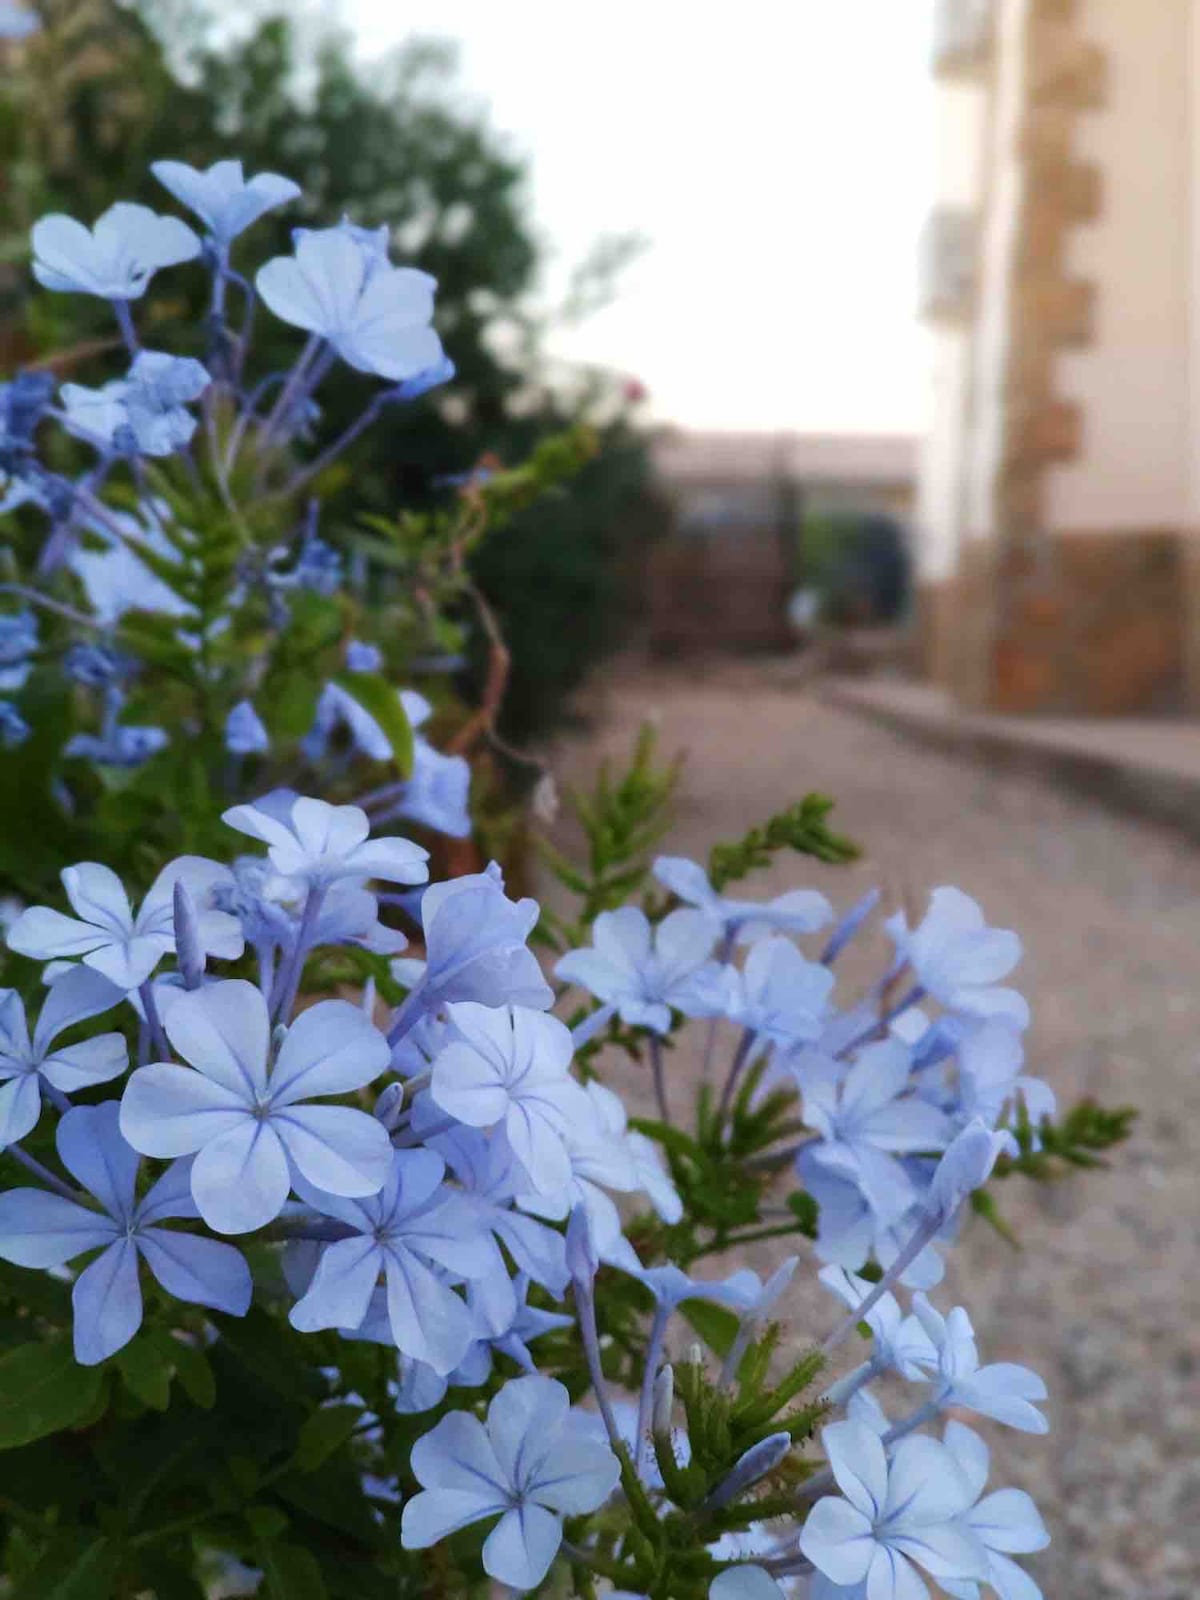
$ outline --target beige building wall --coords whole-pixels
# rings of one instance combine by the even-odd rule
[[[1200,609],[1193,597],[1200,571],[1200,0],[992,0],[990,38],[968,74],[983,89],[982,148],[974,274],[954,343],[936,326],[929,341],[935,398],[921,492],[926,660],[934,676],[968,706],[1001,710],[1106,714],[1200,707]],[[945,103],[959,96],[962,53],[941,66],[936,92]],[[946,16],[979,9],[974,0],[938,0]]]
[[[1073,231],[1067,248],[1071,272],[1096,286],[1093,335],[1086,347],[1062,353],[1057,366],[1060,389],[1081,408],[1081,440],[1077,457],[1050,472],[1046,513],[1051,528],[1067,530],[1180,528],[1186,517],[1190,465],[1189,324],[1193,150],[1189,127],[1192,96],[1200,87],[1191,64],[1192,0],[1083,0],[1077,26],[1108,62],[1105,103],[1078,123],[1075,152],[1101,173],[1102,201],[1096,220]]]

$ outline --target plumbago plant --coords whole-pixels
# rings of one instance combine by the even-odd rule
[[[967,1309],[937,1305],[943,1253],[999,1176],[1094,1162],[1129,1119],[1086,1107],[1056,1123],[1053,1091],[1022,1069],[1026,1003],[1005,984],[1021,946],[957,889],[937,888],[921,921],[886,920],[892,955],[867,989],[838,998],[842,955],[872,918],[873,896],[841,915],[808,887],[763,902],[729,890],[783,847],[837,862],[851,852],[813,796],[699,863],[666,857],[645,865],[671,786],[644,742],[630,771],[583,805],[588,860],[555,865],[580,900],[577,919],[508,897],[499,869],[429,885],[423,847],[374,832],[364,811],[278,790],[223,814],[231,862],[185,857],[167,863],[136,913],[112,870],[85,862],[62,872],[69,907],[30,906],[7,935],[18,982],[44,963],[41,999],[0,998],[0,1503],[10,1595],[171,1600],[256,1591],[273,1600],[528,1592],[724,1600],[921,1600],[930,1579],[959,1599],[1031,1600],[1038,1587],[1014,1558],[1047,1543],[1043,1520],[1022,1491],[988,1488],[988,1448],[964,1416],[1041,1434],[1044,1385],[1029,1369],[981,1357]],[[615,1088],[627,1054],[656,1086],[659,1117],[631,1121]],[[704,1259],[770,1239],[799,1245],[764,1276]],[[421,941],[356,988],[348,950],[401,944],[405,926]],[[530,946],[534,930],[558,946],[553,986]],[[678,1120],[689,1078],[699,1082],[694,1118]]]
[[[390,262],[388,227],[295,229],[294,252],[246,273],[234,264],[245,230],[301,193],[292,180],[222,160],[206,171],[161,160],[152,173],[195,224],[133,204],[117,203],[90,227],[63,215],[46,216],[32,229],[33,275],[49,293],[91,296],[110,303],[117,332],[109,343],[64,353],[0,387],[0,737],[10,773],[0,805],[0,887],[29,900],[48,893],[63,860],[98,855],[143,890],[163,860],[183,851],[216,850],[220,809],[283,782],[345,800],[364,795],[375,821],[399,817],[455,838],[470,834],[468,747],[495,715],[507,656],[467,564],[487,532],[579,468],[595,447],[586,427],[546,441],[519,469],[481,471],[451,484],[446,508],[327,528],[322,503],[347,487],[346,454],[360,437],[454,376],[432,324],[436,283],[425,273]],[[465,719],[446,683],[479,627],[494,661],[480,717]],[[367,390],[361,415],[337,437],[324,436],[320,386],[339,363],[361,374]],[[203,328],[176,327],[157,287],[167,268],[207,273],[211,285]],[[253,334],[265,311],[306,335],[289,369],[263,372],[255,363]],[[415,674],[430,679],[442,726],[458,724],[454,748],[442,751],[414,731],[435,712],[429,697],[403,686]],[[57,368],[109,362],[123,349],[127,371],[96,386],[57,379]],[[154,347],[165,326],[184,354]]]

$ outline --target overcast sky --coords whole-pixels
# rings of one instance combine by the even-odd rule
[[[919,424],[920,338],[913,319],[915,243],[928,197],[931,160],[927,33],[928,0],[606,0],[316,0],[350,24],[367,62],[412,32],[460,39],[465,87],[532,160],[534,212],[555,260],[546,293],[552,297],[599,232],[632,230],[647,237],[647,252],[627,273],[618,301],[581,328],[557,337],[557,351],[634,374],[648,386],[657,415],[697,427],[905,431]]]

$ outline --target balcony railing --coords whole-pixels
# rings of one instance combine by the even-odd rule
[[[934,20],[933,69],[937,74],[953,76],[975,74],[986,64],[991,51],[994,19],[993,0],[936,0]]]

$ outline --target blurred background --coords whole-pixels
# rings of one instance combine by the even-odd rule
[[[504,731],[581,783],[649,717],[688,763],[673,848],[698,854],[815,787],[833,794],[863,861],[807,873],[845,905],[870,881],[916,906],[935,882],[955,881],[1026,938],[1033,1066],[1069,1102],[1082,1093],[1142,1106],[1137,1135],[1110,1172],[1011,1197],[1023,1251],[980,1232],[960,1253],[954,1284],[976,1315],[987,1359],[1026,1360],[1048,1377],[1055,1429],[1048,1441],[1001,1440],[998,1474],[1038,1497],[1056,1542],[1033,1566],[1051,1600],[1194,1600],[1200,1580],[1200,1255],[1195,1224],[1200,1123],[1196,966],[1200,931],[1200,0],[742,0],[736,8],[625,0],[590,8],[541,0],[288,0],[0,0],[0,17],[37,16],[38,34],[0,44],[0,370],[95,335],[83,298],[29,294],[28,226],[48,209],[91,218],[119,196],[161,205],[147,162],[233,156],[299,180],[306,203],[277,226],[279,249],[295,221],[391,222],[396,254],[439,277],[439,328],[460,375],[440,399],[398,414],[364,446],[352,486],[369,508],[421,503],[435,481],[490,457],[513,464],[545,436],[581,420],[595,429],[599,452],[567,489],[518,518],[480,552],[476,577],[500,615],[515,658]],[[182,322],[196,308],[165,304],[155,314]]]

